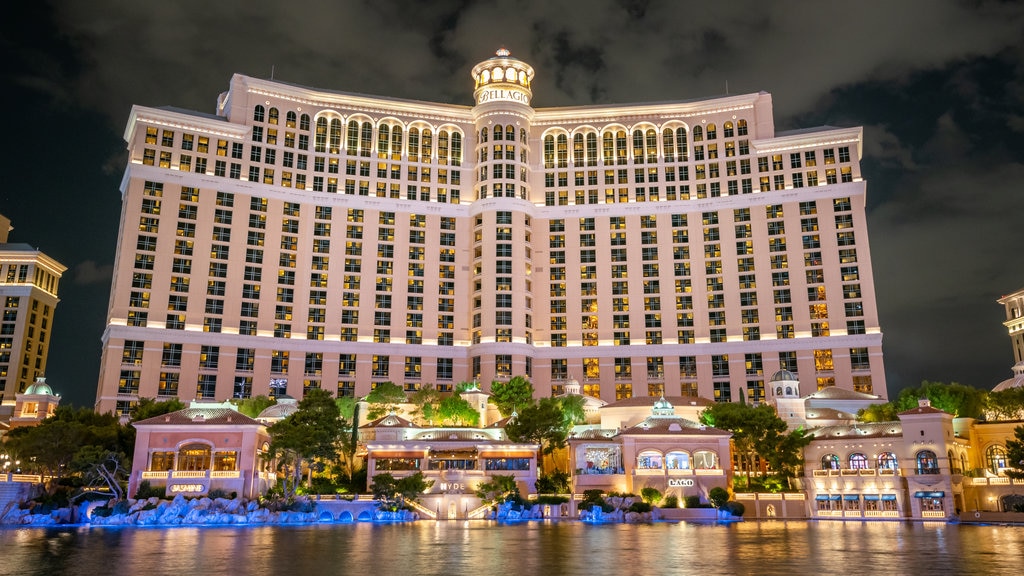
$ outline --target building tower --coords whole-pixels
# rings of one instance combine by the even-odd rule
[[[472,220],[472,315],[471,343],[468,352],[471,359],[470,376],[476,380],[485,372],[497,379],[507,379],[516,374],[526,374],[532,361],[533,241],[529,159],[531,124],[534,114],[531,107],[533,68],[511,56],[507,49],[499,49],[495,56],[476,65],[472,71],[475,87],[472,114],[476,138],[476,198],[470,208]]]
[[[1003,324],[1007,328],[1011,342],[1013,351],[1015,364],[1019,364],[1024,361],[1024,288],[998,299],[998,303],[1004,306],[1006,315],[1006,319]]]
[[[45,374],[54,313],[58,300],[58,283],[66,267],[29,244],[7,242],[12,229],[7,218],[0,216],[0,315],[0,416],[4,421],[10,416],[16,401],[16,395],[24,392],[41,376]]]

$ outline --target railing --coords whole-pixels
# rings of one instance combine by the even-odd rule
[[[921,516],[923,518],[945,518],[947,514],[943,511],[922,511]]]
[[[697,469],[695,471],[696,475],[701,476],[724,476],[724,470],[720,469]]]
[[[9,482],[32,483],[41,483],[43,479],[41,475],[21,474],[10,473],[0,475],[0,482]]]
[[[881,510],[871,510],[869,511],[865,511],[864,515],[865,517],[884,518],[888,517],[897,518],[899,517],[899,511],[889,510],[885,511]]]

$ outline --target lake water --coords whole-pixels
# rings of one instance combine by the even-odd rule
[[[574,521],[547,521],[501,524],[486,521],[452,522],[421,521],[409,524],[326,524],[301,526],[133,528],[0,528],[0,575],[170,575],[195,576],[234,575],[357,576],[430,575],[540,575],[784,574],[795,575],[829,573],[852,574],[1019,574],[1024,558],[1024,527],[951,525],[937,523],[873,522],[753,521],[723,524],[675,523],[590,525]]]

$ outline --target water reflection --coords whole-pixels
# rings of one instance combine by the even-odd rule
[[[473,522],[420,522],[410,525],[341,524],[309,526],[230,528],[132,528],[0,529],[4,573],[23,575],[142,574],[146,576],[246,574],[345,575],[498,575],[539,574],[599,576],[605,574],[796,574],[817,572],[946,573],[1017,573],[1024,550],[1024,527],[970,526],[892,522],[746,522],[726,525],[714,524],[661,523],[648,525],[587,525],[576,522],[532,522],[513,525]]]

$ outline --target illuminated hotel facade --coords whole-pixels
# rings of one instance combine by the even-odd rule
[[[55,309],[59,301],[58,294],[59,281],[66,267],[29,244],[8,242],[12,227],[9,219],[0,214],[0,307],[0,401],[0,422],[8,421],[14,411],[18,394],[24,393],[45,373]]]
[[[122,184],[122,216],[96,402],[98,410],[125,413],[140,397],[217,399],[287,393],[297,398],[313,386],[360,398],[377,382],[394,381],[410,391],[428,383],[447,391],[463,380],[484,383],[525,374],[544,397],[574,377],[586,393],[608,401],[642,395],[703,396],[721,401],[766,400],[766,378],[781,368],[799,374],[804,394],[831,385],[886,396],[865,213],[865,186],[860,171],[862,129],[823,127],[776,135],[770,94],[758,93],[668,103],[532,108],[533,68],[503,51],[473,68],[474,107],[340,93],[235,75],[213,114],[135,106],[125,131],[129,160]]]

